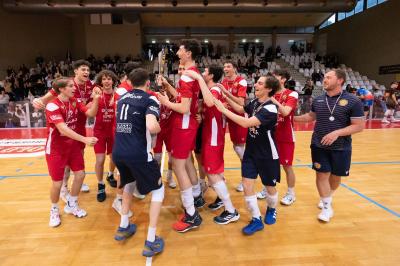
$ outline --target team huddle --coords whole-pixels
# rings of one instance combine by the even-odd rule
[[[64,212],[80,218],[88,214],[78,205],[78,193],[89,189],[83,182],[85,176],[84,145],[93,146],[96,157],[95,170],[98,182],[97,200],[102,203],[106,198],[104,175],[105,156],[110,155],[110,166],[107,182],[118,190],[112,206],[121,216],[120,224],[115,235],[115,240],[122,241],[136,233],[136,225],[130,222],[132,196],[143,197],[151,192],[148,232],[143,251],[144,256],[151,257],[163,251],[164,240],[155,234],[165,190],[160,170],[164,148],[168,154],[167,184],[171,188],[176,188],[173,171],[180,189],[183,213],[172,226],[175,231],[183,233],[201,226],[202,218],[198,210],[206,205],[203,195],[208,186],[215,190],[216,200],[207,207],[212,210],[225,209],[213,219],[218,224],[228,224],[239,220],[240,214],[232,203],[224,174],[225,133],[228,128],[234,150],[241,162],[242,181],[235,189],[244,193],[245,201],[252,218],[242,230],[244,235],[251,235],[269,225],[276,223],[278,199],[276,184],[280,182],[280,165],[285,170],[288,188],[287,192],[280,201],[282,205],[292,205],[295,201],[295,175],[292,166],[295,148],[294,121],[315,121],[319,131],[314,132],[311,148],[312,152],[313,167],[317,172],[317,185],[321,198],[319,220],[327,222],[333,217],[332,196],[340,182],[340,177],[348,175],[350,166],[351,146],[351,134],[362,131],[363,116],[361,101],[340,89],[346,79],[338,69],[327,73],[324,82],[326,94],[315,99],[310,113],[298,117],[294,116],[298,100],[298,93],[285,88],[285,82],[291,78],[286,70],[279,70],[259,78],[255,85],[255,99],[247,101],[247,81],[239,76],[234,61],[225,61],[224,66],[210,65],[201,74],[196,66],[195,59],[201,52],[198,42],[186,39],[181,44],[177,53],[180,60],[180,82],[174,87],[171,81],[159,75],[157,79],[159,86],[157,93],[150,89],[150,77],[147,71],[133,64],[127,66],[125,79],[118,86],[118,79],[112,71],[104,70],[98,74],[93,85],[89,80],[89,63],[83,60],[76,61],[74,66],[75,78],[60,78],[54,81],[52,89],[43,97],[34,101],[35,107],[45,108],[49,133],[45,150],[48,168],[52,181],[50,195],[51,205],[49,226],[56,227],[61,224],[58,202],[60,197],[66,202]],[[96,117],[92,137],[86,137],[86,117]],[[257,199],[266,199],[266,212],[263,219],[258,204]],[[265,189],[257,193],[254,187],[258,175]],[[68,188],[70,169],[74,174],[72,186]],[[195,167],[192,151],[197,159],[199,175]],[[114,168],[118,170],[114,177]]]

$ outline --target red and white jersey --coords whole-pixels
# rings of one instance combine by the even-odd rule
[[[126,81],[124,81],[118,86],[115,92],[116,93],[115,98],[116,101],[120,99],[122,95],[133,90],[133,86],[132,86]]]
[[[275,94],[274,97],[276,100],[284,106],[289,106],[293,109],[288,116],[284,117],[279,113],[278,116],[278,121],[275,136],[277,141],[284,142],[295,142],[295,136],[293,126],[293,119],[295,111],[297,106],[298,100],[298,93],[289,89],[285,89]]]
[[[92,99],[91,97],[93,90],[94,86],[90,80],[86,81],[86,83],[81,85],[76,83],[74,79],[73,80],[75,88],[74,97],[77,101],[82,103],[85,105],[89,103]],[[86,128],[85,130],[86,121],[87,117],[83,114],[79,114],[78,117],[77,128],[77,132],[81,134],[85,134]],[[56,92],[52,89],[50,91],[52,95],[56,97],[58,96]]]
[[[71,129],[76,132],[78,127],[78,119],[79,115],[84,115],[87,110],[87,107],[76,99],[72,98],[67,102],[62,102],[58,97],[46,105],[46,115],[48,132],[48,136],[46,144],[46,154],[51,154],[51,151],[60,152],[69,145],[76,145],[78,142],[65,136],[62,136],[56,127],[56,124],[60,123],[64,123]]]
[[[160,126],[161,128],[165,128],[169,126],[169,122],[171,121],[170,117],[171,119],[172,110],[163,105],[160,105],[160,119],[159,117]]]
[[[226,123],[224,115],[214,106],[208,107],[204,102],[203,107],[203,122],[202,139],[203,143],[209,146],[224,146],[225,140]],[[213,96],[217,99],[221,101],[223,97],[222,98],[222,93],[220,88],[216,86],[209,88]]]
[[[198,100],[200,89],[199,82],[186,75],[182,75],[179,81],[179,87],[177,90],[178,94],[176,98],[176,103],[181,103],[182,98],[190,98],[191,100],[190,110],[187,114],[183,114],[173,111],[171,115],[171,122],[173,127],[183,129],[197,129],[198,123],[195,117],[198,111]],[[187,70],[192,70],[200,74],[200,71],[195,67],[191,67]]]
[[[113,132],[115,121],[115,92],[108,94],[103,92],[99,100],[98,105],[98,109],[94,126],[94,135],[97,136],[105,136],[103,137],[111,136],[115,133]]]
[[[247,95],[247,81],[243,78],[239,76],[235,76],[237,77],[233,80],[229,80],[228,78],[224,78],[221,83],[233,96],[237,97],[241,97],[246,99]],[[237,114],[229,105],[227,108]],[[243,116],[245,115],[241,114],[239,115]]]

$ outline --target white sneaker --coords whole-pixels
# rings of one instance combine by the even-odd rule
[[[49,226],[52,227],[56,227],[60,225],[61,223],[60,215],[59,213],[59,209],[57,208],[51,208],[50,213],[50,217]]]
[[[74,215],[75,217],[80,218],[85,217],[87,215],[86,211],[80,208],[77,202],[76,201],[75,206],[70,207],[68,202],[65,206],[64,209],[64,211],[65,213]]]
[[[244,190],[242,182],[238,184],[236,188],[236,191],[241,192],[245,191]]]
[[[122,199],[119,199],[115,198],[113,202],[112,207],[119,215],[122,215]],[[128,216],[131,217],[133,216],[133,214],[131,210],[129,210]]]
[[[259,199],[265,199],[266,197],[266,188],[264,187],[262,191],[261,191],[256,194],[258,200]]]
[[[281,204],[288,206],[292,205],[295,201],[296,200],[295,196],[289,193],[286,193],[284,197],[280,200]]]
[[[83,183],[81,187],[81,192],[89,192],[90,189],[88,185]]]
[[[324,205],[323,206],[323,202],[324,201],[320,200],[317,206],[318,206],[319,209],[322,209]]]
[[[69,196],[69,192],[67,188],[68,187],[62,186],[60,193],[60,198],[66,203],[67,203]]]
[[[318,219],[321,221],[325,222],[329,222],[330,220],[333,216],[333,210],[330,206],[330,208],[323,208],[319,215],[318,214]]]
[[[167,178],[168,186],[173,189],[176,188],[177,185],[176,182],[175,183],[173,176],[171,175],[173,174],[167,176]]]
[[[383,118],[381,122],[384,123],[390,123],[390,121],[385,118]]]
[[[145,197],[145,195],[140,194],[140,193],[137,188],[136,185],[133,192],[133,196],[139,199],[143,200]]]

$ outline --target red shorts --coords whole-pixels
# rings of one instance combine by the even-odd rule
[[[93,135],[98,138],[98,142],[94,145],[94,150],[95,154],[102,154],[106,153],[107,155],[112,153],[113,146],[114,142],[114,136],[109,136],[107,137],[96,134]]]
[[[245,144],[248,130],[247,128],[244,128],[240,126],[232,121],[229,121],[228,124],[229,132],[231,141],[235,144]]]
[[[282,165],[292,166],[294,155],[295,143],[291,142],[276,142],[278,153],[281,166]]]
[[[224,146],[217,146],[203,145],[202,148],[202,154],[201,152],[202,160],[202,165],[204,169],[204,171],[208,174],[220,174],[224,172]]]
[[[154,148],[153,149],[154,153],[162,153],[163,142],[166,146],[166,150],[169,152],[171,151],[170,138],[169,134],[170,130],[169,128],[162,128],[158,135],[157,136],[156,144]]]
[[[194,150],[197,131],[197,128],[193,129],[187,129],[171,128],[170,135],[171,156],[177,159],[187,159],[192,151]]]
[[[49,174],[53,181],[62,181],[64,176],[65,166],[69,166],[72,171],[80,171],[85,169],[84,162],[83,154],[80,147],[77,142],[76,145],[72,145],[71,147],[65,149],[61,152],[55,152],[50,154],[46,154],[46,159],[48,167]]]

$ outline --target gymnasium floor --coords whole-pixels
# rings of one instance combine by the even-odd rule
[[[172,231],[171,226],[181,212],[179,190],[166,188],[166,195],[157,231],[165,239],[166,245],[164,253],[153,259],[153,265],[336,265],[398,265],[400,261],[400,141],[400,123],[384,125],[377,121],[368,123],[368,129],[353,137],[353,160],[350,177],[344,179],[342,185],[335,195],[333,204],[335,215],[329,224],[322,224],[316,220],[318,198],[313,171],[310,167],[310,154],[309,147],[312,125],[297,125],[295,164],[297,201],[290,207],[278,206],[278,222],[247,238],[241,234],[241,229],[250,219],[242,194],[235,191],[234,187],[240,181],[240,162],[234,153],[228,135],[225,152],[225,172],[233,202],[242,218],[236,223],[223,226],[215,224],[212,219],[221,209],[214,213],[206,209],[200,211],[203,218],[203,225],[195,231],[182,234]],[[81,194],[80,205],[88,211],[88,216],[82,220],[62,213],[62,225],[57,228],[48,228],[50,179],[47,175],[47,167],[42,152],[42,139],[46,137],[45,130],[1,129],[0,134],[0,160],[1,164],[0,183],[0,265],[145,265],[146,259],[140,255],[147,232],[149,197],[141,201],[134,198],[132,221],[139,226],[135,236],[121,244],[112,239],[119,222],[119,215],[110,207],[115,194],[114,189],[107,187],[108,199],[101,204],[96,201],[96,181],[94,175],[94,154],[92,148],[87,148],[85,153],[87,177],[86,181],[91,187],[91,192]],[[284,176],[278,188],[281,197],[287,191]],[[208,203],[214,200],[214,191],[208,190],[205,196]],[[266,207],[265,200],[258,202],[263,214]],[[257,187],[262,188],[259,181]]]

